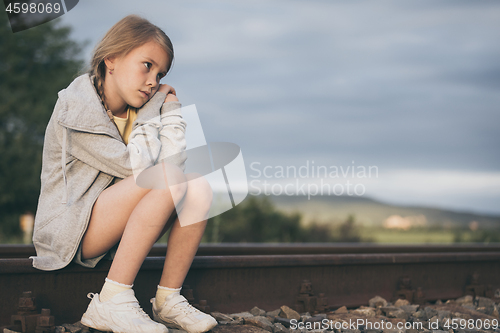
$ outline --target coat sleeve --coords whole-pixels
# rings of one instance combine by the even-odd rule
[[[129,144],[127,145],[120,141],[105,134],[97,134],[65,129],[69,131],[67,147],[67,154],[71,155],[75,158],[103,172],[111,175],[115,177],[124,178],[141,171],[150,166],[155,164],[161,147],[161,144],[158,138],[158,134],[160,126],[156,124],[144,123],[134,129],[130,135]]]
[[[162,127],[159,116],[149,119],[142,118],[134,128],[129,137],[129,142],[126,146],[124,142],[104,133],[93,133],[61,127],[63,131],[68,131],[66,138],[68,141],[65,146],[68,154],[81,161],[103,172],[119,178],[125,178],[131,175],[136,175],[146,168],[155,164],[158,159],[161,147],[161,142],[159,138],[159,133]],[[156,104],[146,106],[149,108],[154,107],[162,107]],[[151,110],[142,110],[151,115]],[[64,135],[60,136],[64,141]]]
[[[161,144],[161,148],[158,159],[159,161],[166,160],[178,166],[181,170],[185,171],[186,151],[186,144],[185,133],[187,124],[186,123],[182,116],[181,109],[181,103],[172,101],[164,103],[161,109],[161,123],[162,127],[159,133],[159,136]]]

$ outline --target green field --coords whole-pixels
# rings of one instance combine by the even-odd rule
[[[457,229],[415,228],[407,230],[390,229],[386,229],[378,227],[362,227],[358,229],[363,242],[364,241],[370,241],[376,243],[386,243],[417,244],[438,244],[436,243],[447,244],[461,242],[468,242],[489,243],[498,242],[500,235],[500,231],[490,230],[487,234],[480,231],[473,231],[465,229]]]

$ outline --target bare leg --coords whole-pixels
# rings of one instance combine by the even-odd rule
[[[211,205],[213,194],[210,186],[204,178],[196,174],[187,174],[188,186],[179,217],[175,220],[170,233],[168,241],[167,253],[160,283],[161,286],[173,288],[177,288],[181,287],[194,258],[205,229],[209,210]],[[182,227],[180,221],[184,224],[189,223],[193,223]]]
[[[187,174],[185,178],[189,179],[186,194],[178,217],[173,224],[169,237],[167,252],[163,271],[160,283],[161,287],[177,288],[181,287],[194,257],[206,225],[208,214],[212,200],[212,191],[209,184],[203,177],[199,177],[195,174]],[[157,321],[168,325],[174,323],[189,332],[205,332],[217,325],[217,321],[211,316],[196,309],[189,305],[186,299],[174,291],[168,291],[159,287],[153,303],[153,312]]]
[[[130,216],[125,229],[109,272],[107,277],[114,281],[129,285],[133,283],[138,272],[144,260],[161,233],[168,219],[174,208],[172,201],[164,190],[150,190],[137,205]]]
[[[121,239],[119,247],[111,267],[108,277],[113,280],[125,284],[132,284],[147,254],[164,229],[165,225],[175,208],[174,201],[178,203],[185,193],[187,185],[163,189],[143,189],[136,185],[133,177],[131,176],[103,191],[94,205],[89,225],[82,241],[82,258],[92,258],[98,256],[107,251]],[[179,169],[179,174],[183,177],[182,173]]]

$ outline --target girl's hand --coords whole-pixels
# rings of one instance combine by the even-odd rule
[[[164,93],[167,95],[164,101],[165,102],[174,101],[178,101],[178,99],[176,96],[176,92],[174,88],[166,84],[161,84],[158,90],[159,91]]]

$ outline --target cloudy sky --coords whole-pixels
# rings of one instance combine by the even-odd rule
[[[293,175],[279,174],[280,167],[323,166],[330,171],[376,167],[377,173],[365,178],[356,176],[325,177],[324,182],[362,184],[365,195],[390,203],[430,206],[475,212],[500,214],[500,19],[500,1],[422,1],[247,1],[81,0],[77,6],[63,17],[62,23],[73,27],[73,39],[89,42],[82,57],[89,59],[92,48],[113,24],[128,14],[139,14],[162,28],[173,40],[176,58],[172,72],[162,81],[175,87],[183,105],[195,104],[208,141],[225,141],[237,143],[242,149],[249,179],[284,185],[298,180]],[[321,181],[310,174],[300,182],[315,183]],[[267,165],[267,177],[261,174]]]

